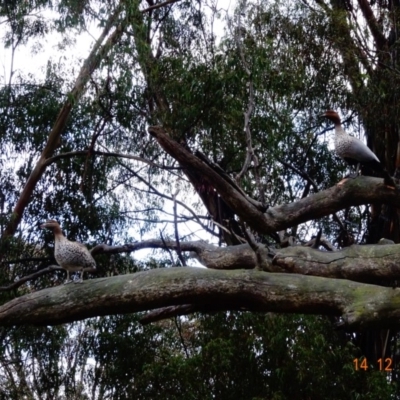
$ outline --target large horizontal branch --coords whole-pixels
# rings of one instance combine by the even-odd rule
[[[130,243],[118,246],[110,246],[106,244],[100,244],[91,249],[90,251],[93,256],[97,254],[116,254],[126,252],[128,253],[143,249],[153,248],[154,249],[176,249],[178,245],[175,241],[164,241],[160,239],[151,239],[143,241],[140,242]],[[186,251],[191,251],[200,252],[208,250],[213,251],[220,248],[215,246],[211,245],[206,242],[202,241],[194,241],[192,242],[180,242],[181,250]]]
[[[354,245],[338,251],[322,251],[306,246],[296,246],[279,249],[272,249],[266,248],[266,260],[262,263],[267,266],[267,272],[284,272],[340,279],[346,279],[358,282],[373,283],[389,283],[400,279],[400,244],[386,244],[384,245]],[[224,247],[219,247],[203,241],[195,241],[187,242],[179,242],[181,252],[188,252],[191,257],[196,259],[209,269],[225,270],[244,269],[253,269],[257,267],[257,261],[255,253],[248,244]],[[177,241],[154,239],[133,243],[129,243],[118,246],[111,246],[104,244],[99,244],[90,250],[92,255],[105,254],[131,253],[142,249],[168,249],[177,250],[178,246]],[[27,281],[33,280],[41,276],[63,268],[56,266],[50,266],[0,288],[0,292],[17,288]]]
[[[303,246],[296,246],[273,250],[268,253],[268,258],[265,263],[269,267],[268,272],[284,272],[340,279],[346,279],[358,282],[373,283],[393,282],[400,279],[400,244],[388,244],[384,245],[354,245],[338,251],[323,251]],[[202,242],[181,242],[182,250],[196,253],[195,258],[208,268],[225,270],[236,269],[254,269],[257,265],[255,253],[248,244],[226,247],[218,247]]]
[[[149,127],[149,131],[156,139],[163,149],[180,163],[184,168],[197,170],[209,184],[213,186],[229,207],[255,230],[261,233],[270,234],[292,227],[292,226],[329,215],[347,207],[373,203],[385,203],[397,207],[400,202],[400,192],[384,184],[383,179],[364,176],[353,179],[347,179],[330,188],[294,202],[273,207],[269,207],[265,213],[261,212],[254,204],[246,199],[243,195],[218,173],[201,160],[175,141],[160,127]]]
[[[304,246],[294,246],[280,249],[270,250],[266,263],[269,268],[269,272],[286,272],[330,278],[345,279],[360,282],[371,282],[384,281],[389,282],[400,279],[400,244],[387,244],[383,245],[354,245],[338,251],[322,251]],[[253,269],[257,267],[257,263],[255,253],[248,244],[224,247],[215,246],[203,241],[183,242],[179,243],[182,252],[190,252],[192,257],[197,259],[205,266],[210,269],[230,270],[235,269]],[[155,239],[115,247],[102,244],[95,247],[91,250],[92,255],[103,253],[109,254],[134,251],[146,248],[167,248],[175,250],[177,246],[176,241],[165,241]]]
[[[279,249],[269,252],[266,262],[270,272],[286,272],[330,278],[343,279],[366,283],[389,282],[400,279],[400,245],[388,244],[386,245],[354,245],[338,251],[323,251],[303,246],[296,246]],[[201,242],[192,242],[191,251],[196,253],[196,257],[206,268],[227,270],[232,269],[254,269],[257,265],[255,253],[248,244],[226,247],[219,247]],[[181,242],[182,250],[189,248],[187,242]]]
[[[400,203],[400,193],[395,189],[385,185],[383,179],[365,176],[360,176],[354,179],[347,179],[343,180],[334,186],[328,189],[299,200],[292,203],[284,204],[269,208],[266,213],[269,217],[268,222],[270,227],[276,231],[286,229],[295,225],[327,216],[348,207],[377,203],[383,203],[397,207]]]
[[[400,326],[400,290],[347,281],[290,274],[274,274],[252,270],[222,271],[197,268],[168,268],[106,278],[95,279],[79,284],[49,288],[14,299],[0,307],[0,325],[52,325],[80,320],[91,317],[136,312],[186,304],[208,306],[222,310],[241,309],[253,311],[321,314],[342,316],[345,325],[353,329],[368,326]]]
[[[189,252],[192,257],[197,259],[206,267],[212,269],[220,269],[224,270],[237,269],[252,269],[256,267],[256,259],[254,251],[247,244],[225,247],[220,247],[212,245],[204,241],[193,241],[189,242],[181,241],[179,244],[180,250],[184,252]],[[116,254],[125,252],[129,253],[143,249],[153,248],[154,249],[170,249],[175,250],[179,247],[176,241],[155,239],[117,246],[111,246],[104,244],[100,244],[89,250],[94,257],[97,254]],[[272,256],[271,258],[271,267],[272,265]]]

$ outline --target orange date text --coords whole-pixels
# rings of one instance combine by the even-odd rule
[[[392,371],[392,365],[393,363],[391,358],[380,358],[377,360],[378,370],[388,372]],[[355,358],[353,361],[354,367],[356,371],[363,370],[363,371],[367,371],[369,367],[368,359],[364,357],[359,359]]]

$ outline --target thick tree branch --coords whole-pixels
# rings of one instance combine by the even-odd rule
[[[266,248],[260,252],[261,262],[257,262],[256,254],[248,244],[224,247],[218,247],[203,241],[194,242],[179,242],[180,252],[189,252],[192,257],[198,260],[209,269],[224,270],[247,269],[254,269],[261,264],[266,272],[286,272],[330,278],[345,279],[359,282],[374,283],[390,283],[400,278],[400,245],[389,244],[381,245],[354,245],[339,251],[333,251],[327,252],[318,250],[305,246],[296,246],[273,250]],[[156,239],[118,246],[111,246],[104,244],[98,245],[91,250],[91,255],[102,254],[116,254],[125,252],[129,253],[146,248],[170,249],[178,251],[178,242]],[[49,267],[36,272],[6,286],[0,287],[0,291],[7,291],[17,288],[27,281],[33,280],[43,275],[62,268],[57,266],[49,266]],[[87,272],[96,272],[98,271],[86,269]]]
[[[127,252],[127,253],[147,248],[165,248],[166,246],[170,249],[176,249],[178,244],[174,241],[165,241],[158,239],[149,240],[118,246],[111,246],[104,244],[100,244],[91,249],[91,253],[93,256],[97,254],[116,254],[120,253]],[[180,247],[182,251],[208,251],[213,251],[214,249],[218,249],[218,247],[210,245],[206,242],[200,241],[193,242],[180,242]]]
[[[219,304],[218,308],[227,310],[244,308],[253,311],[321,314],[342,316],[344,323],[352,329],[369,326],[400,326],[400,290],[346,281],[290,274],[273,274],[257,271],[219,271],[196,268],[167,268],[87,281],[81,284],[65,285],[43,290],[14,299],[0,307],[0,326],[25,324],[52,325],[74,321],[91,317],[151,310],[156,308],[190,304],[200,304],[211,307]]]
[[[170,138],[162,127],[153,126],[148,128],[149,133],[155,138],[163,149],[180,163],[181,166],[189,170],[195,170],[202,175],[209,185],[215,188],[227,204],[241,217],[251,225],[256,224],[263,215],[261,211],[259,210],[240,193],[235,187],[231,185],[219,174],[177,142]]]
[[[296,246],[279,250],[273,260],[273,264],[281,268],[281,271],[331,278],[349,279],[353,281],[371,283],[381,283],[385,282],[390,283],[397,279],[400,279],[400,245],[354,245],[346,248],[340,251],[328,252],[316,250],[309,247]]]
[[[255,231],[266,234],[272,234],[278,231],[286,229],[298,224],[302,223],[329,215],[347,207],[380,202],[398,207],[400,196],[395,190],[384,185],[382,179],[362,176],[355,179],[347,179],[328,189],[291,203],[268,208],[264,214],[243,196],[238,190],[227,182],[220,174],[172,139],[168,135],[161,127],[149,127],[149,131],[156,139],[162,148],[188,170],[197,170],[209,184],[213,186],[223,199],[236,214],[250,225]]]
[[[194,154],[198,158],[205,163],[218,174],[222,177],[232,186],[240,193],[251,203],[257,208],[264,211],[269,207],[262,202],[260,202],[249,197],[237,183],[237,182],[230,177],[228,173],[223,170],[218,164],[214,163],[210,160],[204,154],[197,150]]]

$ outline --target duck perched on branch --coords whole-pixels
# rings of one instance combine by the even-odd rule
[[[371,169],[384,177],[384,181],[386,185],[395,186],[395,183],[383,166],[376,155],[369,149],[367,145],[357,138],[347,134],[342,127],[340,118],[337,112],[328,109],[321,117],[325,117],[334,123],[335,129],[335,137],[334,142],[337,155],[352,166],[356,166],[355,178],[359,174],[360,166],[364,166]]]
[[[59,224],[54,220],[50,220],[39,226],[43,229],[48,229],[53,231],[55,239],[55,248],[54,255],[58,264],[67,271],[67,279],[65,283],[70,283],[70,272],[82,271],[81,272],[80,280],[76,282],[83,282],[83,275],[85,270],[90,270],[92,271],[96,269],[96,263],[86,246],[78,242],[69,241],[63,234]]]

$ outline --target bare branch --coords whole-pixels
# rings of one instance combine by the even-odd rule
[[[241,24],[241,15],[246,13],[247,2],[241,2],[241,10],[237,14],[237,27],[234,35],[236,43],[236,45],[240,55],[243,67],[247,75],[248,79],[247,85],[248,89],[248,100],[247,109],[244,113],[244,131],[246,139],[247,150],[246,153],[246,157],[241,170],[236,177],[236,181],[239,182],[242,177],[247,173],[251,163],[255,158],[250,128],[250,121],[254,108],[254,93],[251,70],[245,56],[243,46],[241,42],[241,39],[243,35],[243,28]],[[261,194],[261,189],[259,186],[260,192]]]
[[[34,280],[41,276],[56,270],[65,270],[65,269],[57,265],[51,265],[41,270],[26,276],[18,280],[7,286],[1,286],[0,288],[0,292],[3,291],[9,291],[15,289],[19,287],[23,284],[28,281]],[[84,272],[98,273],[96,272],[98,272],[96,268],[91,267],[89,268],[84,268]]]
[[[160,233],[161,240],[163,244],[163,249],[165,249],[168,253],[170,257],[171,261],[171,263],[173,266],[177,266],[176,265],[172,252],[170,250],[169,246],[167,244],[165,239],[164,238],[163,233],[161,230]]]
[[[0,287],[0,291],[7,291],[18,288],[19,287],[26,282],[32,280],[36,279],[39,277],[55,270],[64,270],[64,269],[57,265],[50,265],[50,266],[34,273],[26,276],[18,280],[7,286],[2,286]]]
[[[163,241],[159,239],[155,239],[153,240],[148,240],[131,244],[127,244],[119,246],[110,246],[106,244],[100,244],[91,249],[90,251],[93,256],[96,254],[116,254],[125,252],[129,253],[135,251],[148,248],[163,248],[167,247],[171,249],[176,249],[178,244],[174,241]],[[204,251],[211,248],[213,249],[216,247],[202,241],[196,241],[194,242],[181,242],[180,245],[182,251]]]

